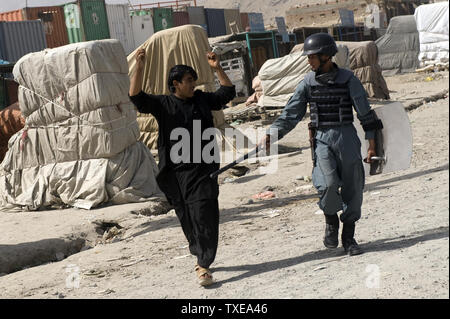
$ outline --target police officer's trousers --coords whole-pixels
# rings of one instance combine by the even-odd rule
[[[361,143],[357,135],[356,130],[352,124],[338,127],[325,129],[318,129],[316,136],[316,164],[313,170],[313,182],[320,195],[319,207],[323,210],[326,215],[334,215],[343,210],[340,218],[343,223],[350,223],[355,222],[360,219],[364,185],[365,181],[364,171],[361,154]]]

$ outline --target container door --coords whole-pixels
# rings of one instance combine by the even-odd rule
[[[146,41],[154,34],[153,20],[151,15],[147,14],[148,15],[135,15],[131,16],[132,26],[134,39],[136,48],[143,44]]]
[[[204,7],[187,7],[187,11],[189,16],[189,23],[202,26],[206,31],[207,29],[207,25]]]
[[[81,0],[80,3],[81,13],[84,32],[86,41],[106,39],[110,38],[108,23],[104,1],[100,0]]]
[[[247,27],[248,28],[250,27],[249,22],[249,18],[248,13],[240,13],[241,19],[241,21],[242,27],[244,31],[247,31]]]
[[[243,32],[244,30],[242,26],[240,12],[238,9],[225,9],[224,12],[226,30],[227,34],[230,34],[234,32],[237,33]]]
[[[57,6],[52,7],[39,7],[27,8],[23,10],[26,11],[26,16],[27,20],[34,20],[39,19],[43,22],[44,26],[44,30],[46,35],[47,45],[49,48],[53,48],[69,44],[68,39],[67,30],[65,26],[65,19],[63,7]]]
[[[111,38],[119,40],[124,48],[126,55],[132,52],[135,48],[134,39],[131,24],[131,19],[129,14],[128,5],[110,5],[106,5],[107,16],[110,33]]]
[[[65,21],[68,37],[69,43],[75,43],[83,41],[82,33],[81,28],[81,17],[79,7],[75,4],[68,4],[64,6]]]
[[[249,13],[248,16],[249,20],[249,24],[252,32],[261,32],[265,31],[265,29],[263,15],[262,13]]]
[[[173,12],[173,19],[174,27],[182,26],[185,25],[189,24],[189,15],[187,12],[183,12],[179,11],[180,12]]]
[[[208,27],[208,37],[215,37],[219,36],[226,35],[226,29],[225,22],[224,9],[205,9],[206,18]]]
[[[155,32],[156,32],[174,27],[173,26],[173,24],[172,9],[166,8],[157,8],[153,9],[153,16],[154,28]]]
[[[0,22],[0,49],[2,52],[2,59],[13,63],[16,62],[25,55],[29,53],[36,52],[46,49],[47,47],[44,30],[42,22],[38,20],[32,21],[24,21],[4,22]]]

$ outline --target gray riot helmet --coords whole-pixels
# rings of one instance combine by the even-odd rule
[[[306,38],[304,45],[304,50],[302,55],[308,55],[319,54],[326,55],[330,57],[335,56],[338,51],[336,44],[332,36],[327,33],[316,33]]]

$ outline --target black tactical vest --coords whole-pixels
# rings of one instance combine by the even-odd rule
[[[319,83],[315,80],[314,73],[305,77],[306,83],[310,86],[309,95],[311,126],[317,128],[339,126],[353,123],[354,119],[352,102],[350,96],[349,89],[347,84],[350,79],[349,72],[345,70],[340,69],[335,81],[333,84],[325,85]]]

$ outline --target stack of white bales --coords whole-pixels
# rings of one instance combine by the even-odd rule
[[[447,1],[428,4],[417,7],[414,14],[419,34],[420,48],[419,60],[422,66],[438,64],[444,64],[449,62],[449,2]]]
[[[150,151],[139,141],[139,130],[136,119],[136,112],[128,97],[129,82],[127,61],[123,47],[118,40],[102,40],[69,45],[26,55],[18,61],[13,71],[15,79],[20,85],[19,92],[20,109],[26,120],[25,128],[10,139],[8,152],[0,167],[0,205],[3,209],[22,208],[33,210],[51,206],[71,206],[88,209],[109,201],[115,204],[141,201],[156,196],[162,196],[155,179],[158,169]]]

